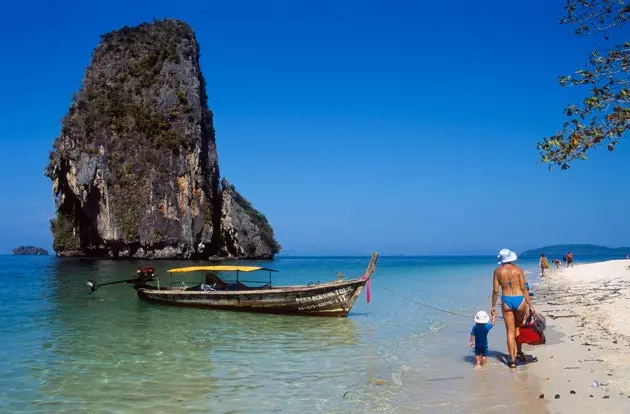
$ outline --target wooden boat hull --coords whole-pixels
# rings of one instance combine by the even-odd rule
[[[239,291],[195,291],[164,289],[159,289],[145,285],[136,287],[138,296],[141,300],[153,303],[166,305],[253,312],[277,314],[340,317],[347,316],[363,289],[368,279],[359,278],[345,281],[338,281],[308,286],[297,286],[277,287],[262,290],[258,289]]]

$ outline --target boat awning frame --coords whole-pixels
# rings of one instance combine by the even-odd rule
[[[211,271],[236,272],[245,272],[262,271],[277,272],[277,270],[268,268],[252,266],[243,266],[221,265],[216,265],[212,266],[193,266],[180,268],[176,268],[167,270],[168,273],[185,273],[203,271]]]

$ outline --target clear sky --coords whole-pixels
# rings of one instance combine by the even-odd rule
[[[376,249],[389,254],[486,254],[507,246],[517,250],[555,243],[592,243],[613,246],[630,245],[629,201],[630,143],[622,143],[612,155],[602,150],[565,172],[553,171],[540,164],[535,142],[557,130],[564,120],[561,108],[583,94],[559,87],[556,76],[570,73],[585,61],[593,40],[575,38],[571,28],[557,23],[563,12],[561,0],[409,2],[331,1],[109,1],[105,2],[10,0],[2,2],[0,33],[0,213],[0,254],[20,244],[52,245],[47,222],[55,214],[50,181],[43,175],[48,153],[70,103],[101,34],[128,25],[169,17],[183,19],[194,28],[201,46],[201,64],[207,83],[210,108],[214,111],[221,172],[269,219],[286,254],[364,253]]]

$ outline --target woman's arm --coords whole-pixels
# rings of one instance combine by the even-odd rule
[[[519,275],[521,290],[525,299],[525,300],[529,307],[531,311],[531,312],[535,313],[535,311],[528,291],[525,285],[525,279],[523,271],[519,267]]]
[[[493,316],[496,315],[496,304],[498,297],[499,288],[500,286],[498,280],[497,274],[497,270],[496,268],[493,274],[493,287],[492,298],[491,309],[491,313]]]

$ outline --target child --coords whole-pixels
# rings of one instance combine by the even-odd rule
[[[475,369],[479,368],[487,363],[488,343],[487,337],[489,332],[495,324],[496,317],[494,314],[492,318],[492,323],[488,323],[490,318],[485,311],[479,311],[474,318],[475,324],[472,329],[470,339],[470,348],[474,347],[476,362]]]

